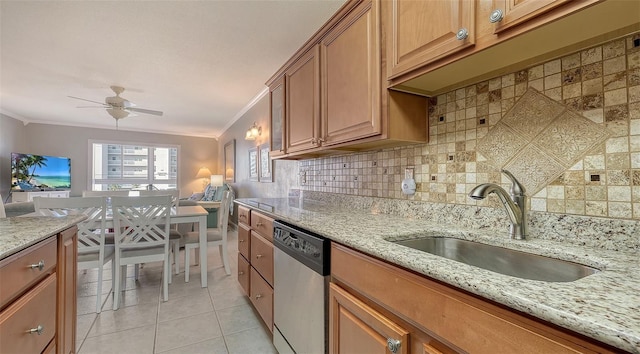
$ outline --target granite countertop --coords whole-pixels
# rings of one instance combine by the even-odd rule
[[[72,226],[85,219],[86,215],[72,215],[74,216],[54,217],[47,217],[43,216],[31,217],[20,217],[0,218],[0,260],[20,251],[49,237]]]
[[[506,232],[497,236],[495,231],[462,229],[452,225],[445,225],[423,220],[378,213],[375,209],[366,210],[298,199],[278,198],[266,199],[237,199],[236,202],[269,214],[277,220],[282,220],[324,236],[332,240],[400,266],[404,267],[459,288],[627,351],[640,354],[640,261],[637,253],[604,250],[532,237],[525,241],[510,240]],[[448,236],[481,242],[571,261],[594,267],[602,271],[572,282],[547,282],[522,279],[500,274],[392,243],[387,241],[413,238],[428,235]]]

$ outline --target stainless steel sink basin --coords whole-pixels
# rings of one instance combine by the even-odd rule
[[[393,241],[394,243],[467,264],[502,274],[525,279],[553,282],[567,282],[574,281],[595,273],[598,269],[575,263],[513,250],[501,247],[448,237],[426,237],[416,239]]]

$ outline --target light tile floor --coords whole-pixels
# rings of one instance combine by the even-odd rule
[[[103,283],[103,311],[99,314],[95,313],[97,286],[97,270],[78,271],[78,315],[76,348],[79,354],[104,353],[181,353],[239,353],[277,353],[271,342],[271,335],[244,294],[237,280],[237,232],[229,231],[229,252],[232,274],[226,276],[217,247],[210,247],[208,251],[208,288],[201,288],[199,266],[192,265],[190,269],[190,283],[184,283],[184,250],[180,252],[180,275],[173,275],[173,282],[169,286],[169,301],[163,303],[161,293],[161,263],[148,263],[140,270],[139,281],[134,280],[132,266],[127,276],[123,299],[124,305],[117,311],[112,311],[111,272],[109,266],[105,267]]]

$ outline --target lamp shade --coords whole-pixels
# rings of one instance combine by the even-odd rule
[[[210,179],[210,183],[212,187],[218,187],[223,185],[223,175],[211,175]]]
[[[212,174],[209,169],[205,167],[201,167],[198,172],[196,176],[196,178],[209,178]]]

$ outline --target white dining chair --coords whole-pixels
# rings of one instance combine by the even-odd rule
[[[34,200],[34,210],[41,215],[48,216],[62,216],[74,214],[84,214],[88,218],[77,224],[78,230],[78,254],[77,258],[78,270],[98,268],[97,288],[96,313],[100,313],[102,306],[102,295],[103,273],[104,265],[113,260],[114,256],[114,244],[106,244],[106,227],[105,223],[107,208],[105,197],[68,198],[52,198],[36,197]],[[114,266],[112,261],[112,290],[114,282]]]
[[[177,229],[177,225],[173,225],[170,229],[170,237],[169,244],[170,252],[173,253],[173,259],[172,261],[175,265],[175,275],[179,274],[179,256],[180,242],[183,238],[182,233]],[[148,196],[169,195],[171,196],[172,204],[172,208],[177,208],[178,204],[179,204],[180,192],[181,191],[173,189],[171,190],[153,190],[149,191],[145,190],[139,192],[141,196]],[[171,283],[171,275],[169,278],[169,283]]]
[[[207,228],[207,246],[218,246],[221,257],[223,261],[224,268],[227,275],[231,274],[228,257],[227,236],[227,232],[231,195],[229,191],[225,191],[222,198],[220,206],[218,210],[218,222],[216,228]],[[190,251],[199,248],[199,232],[188,232],[185,238],[185,282],[189,282]],[[198,260],[198,254],[196,251],[196,260]]]
[[[170,275],[169,258],[169,233],[171,202],[171,196],[165,195],[163,196],[128,197],[111,197],[115,235],[114,241],[115,249],[115,279],[113,309],[118,309],[124,280],[127,265],[159,261],[163,262],[163,300],[168,301],[168,280]]]

